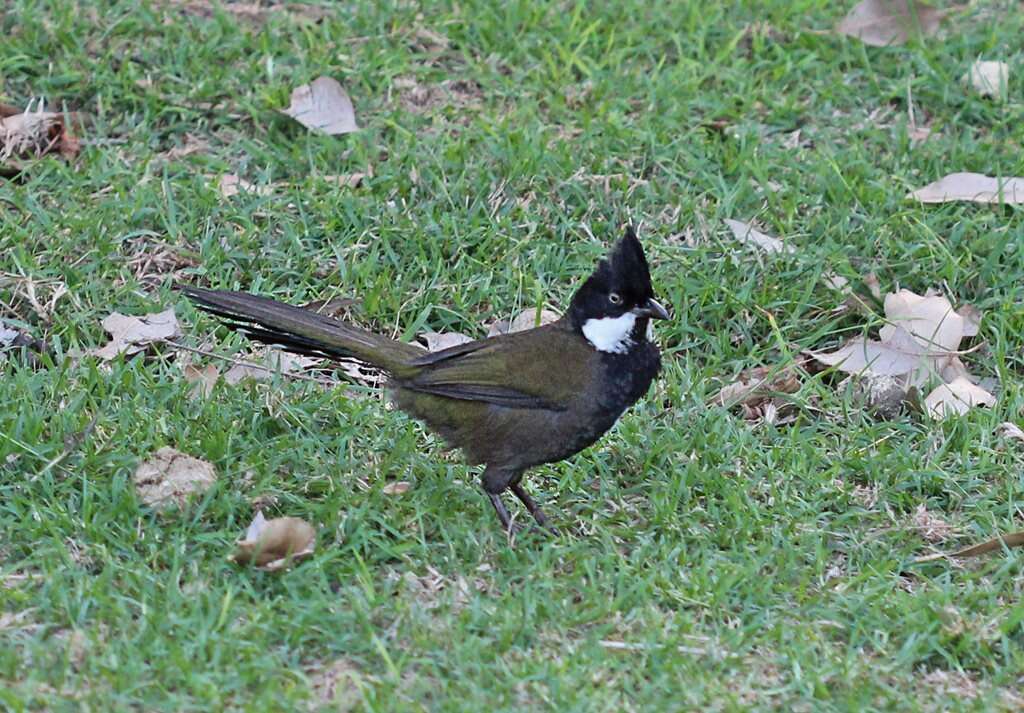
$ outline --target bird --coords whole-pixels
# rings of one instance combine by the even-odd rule
[[[252,339],[302,355],[366,363],[386,373],[386,385],[396,406],[441,436],[449,446],[460,449],[470,464],[484,466],[480,483],[504,530],[512,535],[524,527],[514,521],[501,496],[508,490],[522,503],[541,529],[552,529],[549,518],[522,486],[527,469],[569,458],[600,440],[626,410],[646,394],[661,369],[661,353],[653,338],[652,320],[668,320],[671,314],[655,299],[646,255],[633,226],[629,226],[574,293],[564,314],[556,321],[535,328],[469,342],[432,352],[303,308],[244,292],[175,285],[200,309],[219,317],[225,325]]]

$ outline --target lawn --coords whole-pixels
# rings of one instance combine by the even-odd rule
[[[1019,710],[1024,704],[1024,552],[915,564],[915,558],[1023,528],[1024,443],[1000,436],[1000,423],[1022,421],[1024,229],[1020,208],[964,203],[922,205],[906,193],[954,171],[1024,176],[1023,14],[1019,2],[979,0],[947,17],[938,35],[881,49],[827,32],[853,2],[369,2],[323,3],[321,19],[298,4],[226,9],[198,0],[8,0],[0,12],[0,102],[24,107],[34,96],[90,116],[78,157],[48,156],[0,184],[0,320],[49,346],[34,360],[10,351],[0,366],[0,706],[13,711],[418,710]],[[557,536],[521,535],[511,547],[467,466],[371,388],[286,377],[217,384],[207,398],[193,398],[182,367],[229,363],[167,345],[105,363],[87,352],[108,342],[100,322],[113,311],[137,316],[175,307],[186,347],[243,360],[251,347],[171,291],[173,282],[249,290],[295,303],[348,297],[351,320],[409,340],[430,329],[485,337],[487,322],[541,306],[558,310],[628,220],[639,223],[659,295],[674,315],[656,331],[666,359],[658,385],[594,448],[529,476],[526,485],[562,528]],[[883,291],[934,289],[985,314],[964,362],[995,385],[997,405],[938,422],[907,410],[889,421],[874,417],[832,371],[805,376],[784,423],[757,421],[707,402],[744,368],[788,363],[804,349],[832,349],[882,319],[833,309],[844,299],[822,279],[832,272],[859,287],[873,272]],[[316,555],[276,574],[239,566],[226,559],[258,508],[316,524]],[[187,507],[159,512],[139,501],[132,479],[136,467],[165,445],[214,464],[218,483]],[[281,113],[293,88],[323,74],[339,80],[352,98],[361,131],[337,137],[313,133]],[[978,57],[1011,63],[1008,95],[1002,102],[974,93],[959,80]],[[733,238],[722,219],[752,221],[796,250],[765,255]],[[219,180],[232,173],[262,189],[222,197]],[[355,187],[325,177],[366,173]]]

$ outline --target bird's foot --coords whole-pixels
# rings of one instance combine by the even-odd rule
[[[533,508],[527,506],[537,523],[536,525],[527,525],[513,519],[505,505],[498,494],[487,493],[490,500],[506,533],[511,537],[527,531],[532,532],[543,532],[549,535],[556,531],[548,522],[546,515],[531,501]]]

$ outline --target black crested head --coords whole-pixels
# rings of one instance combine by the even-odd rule
[[[574,295],[569,312],[574,328],[581,329],[588,320],[614,318],[630,313],[640,317],[663,319],[669,316],[655,300],[648,264],[642,247],[633,227],[628,225],[622,238],[618,240],[595,270]]]

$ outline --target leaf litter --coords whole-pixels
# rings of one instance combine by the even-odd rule
[[[316,541],[316,531],[314,527],[302,519],[294,517],[284,517],[267,520],[259,510],[242,538],[236,542],[236,549],[229,559],[239,564],[251,564],[265,571],[277,571],[292,563],[308,557],[314,553]]]
[[[24,167],[21,161],[36,159],[50,153],[58,153],[64,158],[70,160],[80,152],[80,139],[72,132],[73,127],[80,130],[84,119],[83,114],[46,111],[43,101],[30,103],[23,112],[7,105],[0,105],[0,172],[10,175],[20,172]]]
[[[1024,205],[1024,177],[995,178],[981,174],[968,172],[960,172],[947,175],[936,181],[909,193],[906,197],[925,203],[942,203],[956,201],[965,201],[990,204]]]
[[[911,37],[925,37],[933,35],[938,31],[941,21],[950,11],[934,8],[920,2],[904,0],[862,0],[835,27],[835,33],[856,38],[870,46],[885,47],[905,44]]]
[[[137,494],[142,502],[159,510],[175,507],[183,507],[194,497],[199,496],[215,484],[217,478],[214,466],[208,462],[195,458],[170,447],[162,447],[148,460],[140,464],[135,471],[133,478]]]
[[[969,70],[963,77],[963,81],[974,89],[978,94],[1000,100],[1004,98],[1007,91],[1009,75],[1009,66],[1006,62],[977,60],[971,66]]]
[[[211,394],[217,382],[220,378],[220,373],[218,367],[213,364],[209,364],[205,367],[201,369],[191,364],[187,364],[183,369],[184,377],[187,383],[191,384],[192,388],[189,393],[189,398],[194,400],[208,398]]]
[[[559,313],[546,309],[529,309],[521,312],[513,318],[496,320],[487,325],[487,337],[489,338],[531,329],[557,321],[560,317]],[[459,332],[423,332],[417,338],[424,342],[428,351],[434,352],[471,342],[474,338]]]
[[[299,86],[292,91],[290,106],[281,111],[309,129],[335,135],[350,133],[358,130],[352,101],[339,82],[331,77],[321,76],[309,84]]]
[[[111,360],[122,354],[129,356],[146,350],[152,345],[180,337],[182,333],[173,307],[162,312],[149,314],[137,317],[114,312],[103,320],[102,326],[111,336],[110,342],[103,347],[91,350],[89,353],[106,361]]]
[[[767,254],[791,254],[796,252],[796,247],[788,245],[781,240],[757,230],[747,223],[732,219],[723,219],[739,242],[752,246]]]
[[[960,343],[963,338],[977,335],[981,316],[977,308],[964,306],[957,312],[944,296],[932,294],[921,296],[905,289],[886,296],[884,303],[885,316],[888,323],[880,329],[878,341],[859,336],[834,352],[809,352],[821,363],[852,375],[896,378],[904,393],[939,382],[925,398],[926,413],[936,419],[963,413],[975,406],[995,404],[995,397],[972,380],[960,358]]]

